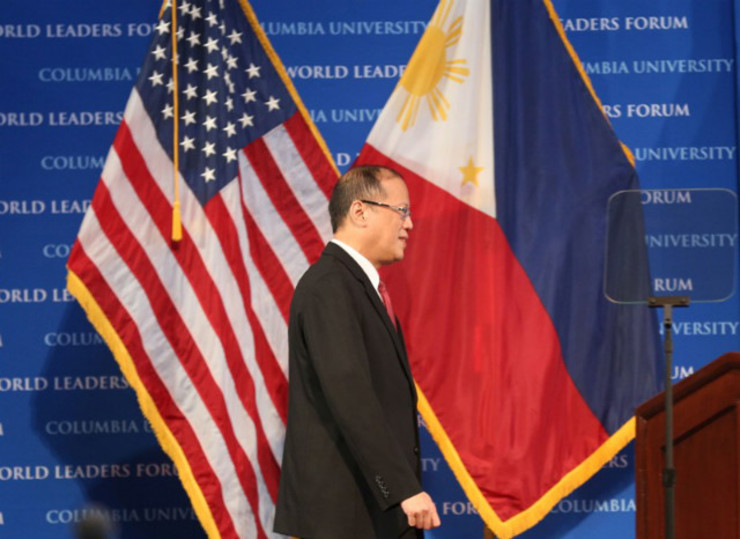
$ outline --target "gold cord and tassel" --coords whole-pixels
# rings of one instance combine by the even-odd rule
[[[171,239],[175,242],[179,242],[182,238],[182,226],[179,195],[179,134],[178,130],[179,124],[178,77],[177,64],[178,66],[177,49],[177,31],[176,0],[172,0],[171,5],[171,16],[172,26],[171,30],[172,48],[172,70],[173,92],[173,173],[174,200],[173,205]]]

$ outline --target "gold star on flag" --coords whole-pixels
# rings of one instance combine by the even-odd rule
[[[457,168],[462,172],[463,176],[462,185],[464,186],[467,182],[474,184],[476,187],[479,186],[477,176],[484,168],[475,166],[471,155],[466,165],[462,167]]]

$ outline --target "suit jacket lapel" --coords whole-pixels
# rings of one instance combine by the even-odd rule
[[[383,321],[391,337],[398,354],[398,357],[409,383],[412,393],[416,397],[415,385],[410,370],[404,342],[400,334],[400,321],[398,331],[390,318],[387,310],[378,293],[374,288],[368,277],[362,269],[346,251],[336,244],[330,243],[325,248],[324,253],[338,258],[357,279],[363,284],[366,294],[374,308]]]

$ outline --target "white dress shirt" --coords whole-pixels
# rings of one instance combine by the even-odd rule
[[[330,241],[336,244],[346,251],[358,264],[366,274],[382,301],[378,286],[380,282],[380,277],[377,270],[370,261],[356,250],[344,243],[334,238],[330,240]]]

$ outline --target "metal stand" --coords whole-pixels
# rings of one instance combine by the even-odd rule
[[[664,345],[664,349],[666,360],[665,385],[665,466],[663,472],[664,500],[665,512],[665,539],[675,539],[675,489],[676,471],[674,466],[673,445],[673,406],[672,367],[673,344],[672,337],[672,313],[673,307],[688,307],[690,303],[689,297],[683,296],[668,296],[656,297],[650,296],[648,300],[648,306],[652,308],[663,307]]]

